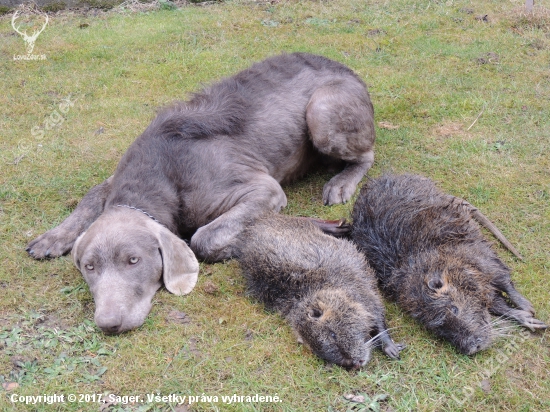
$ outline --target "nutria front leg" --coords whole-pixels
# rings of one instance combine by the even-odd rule
[[[393,359],[400,359],[399,353],[407,346],[403,344],[397,344],[393,341],[388,332],[387,327],[384,320],[382,320],[377,322],[377,333],[380,334],[379,339],[382,345],[382,349],[387,356]]]
[[[546,329],[548,326],[541,321],[533,317],[533,315],[530,311],[517,309],[510,307],[505,300],[503,296],[499,295],[493,300],[493,304],[490,310],[493,314],[513,319],[515,320],[523,326],[533,331],[537,329]]]
[[[399,353],[407,346],[403,344],[396,344],[391,338],[387,332],[384,332],[380,339],[381,339],[382,343],[382,349],[386,354],[389,357],[393,359],[400,359]]]
[[[499,289],[507,294],[509,298],[514,304],[518,308],[524,311],[529,312],[533,317],[535,314],[535,310],[532,304],[523,296],[516,290],[511,281],[500,285]]]

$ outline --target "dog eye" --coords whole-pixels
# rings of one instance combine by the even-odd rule
[[[132,265],[136,264],[137,262],[138,264],[139,258],[137,257],[130,257],[129,262]]]
[[[92,264],[89,264],[85,265],[86,270],[91,271],[95,270],[94,269],[94,266]]]
[[[334,339],[336,339],[336,333],[334,332],[330,332],[330,336]]]
[[[451,307],[451,311],[455,316],[458,315],[459,310],[456,306],[452,305]]]

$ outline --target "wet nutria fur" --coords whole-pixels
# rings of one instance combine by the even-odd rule
[[[434,333],[450,341],[462,353],[470,355],[489,346],[496,332],[491,321],[490,313],[517,320],[520,324],[531,329],[541,329],[547,326],[535,318],[533,306],[514,287],[510,277],[510,269],[500,260],[489,242],[485,239],[473,217],[479,220],[486,219],[479,211],[465,201],[440,192],[431,180],[417,175],[386,175],[368,182],[362,189],[353,209],[352,239],[365,254],[376,273],[383,292]]]
[[[320,357],[332,363],[349,368],[360,368],[368,362],[371,356],[371,348],[380,341],[386,354],[392,358],[398,358],[401,346],[395,344],[386,331],[384,307],[376,287],[376,277],[362,255],[350,241],[335,238],[325,234],[307,219],[272,214],[259,219],[245,230],[240,239],[239,260],[251,295],[265,304],[268,309],[280,312],[290,324],[299,340]]]

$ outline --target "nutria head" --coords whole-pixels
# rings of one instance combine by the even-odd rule
[[[401,286],[398,301],[409,313],[437,335],[449,341],[463,354],[471,355],[490,346],[493,338],[493,331],[489,309],[495,292],[494,288],[486,282],[480,281],[483,277],[483,273],[476,268],[450,254],[442,255],[435,253],[426,253],[415,259],[410,259],[406,268],[402,267],[400,271],[407,270],[410,274],[402,278],[404,282]]]
[[[378,332],[375,326],[375,316],[367,311],[365,306],[354,300],[344,289],[323,289],[312,293],[299,301],[288,314],[288,318],[300,342],[307,346],[318,356],[329,362],[348,368],[357,369],[364,366],[371,359],[371,350],[375,345],[372,339]]]

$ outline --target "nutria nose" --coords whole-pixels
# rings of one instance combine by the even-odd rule
[[[363,360],[354,360],[351,358],[344,358],[341,363],[341,366],[348,369],[359,369],[366,362]]]
[[[479,350],[480,350],[482,345],[483,339],[478,337],[475,341],[476,345],[476,349]]]
[[[467,355],[472,355],[481,350],[482,348],[483,339],[480,337],[474,338],[476,337],[471,337],[469,340],[469,346]]]
[[[361,359],[359,360],[354,360],[350,358],[347,358],[342,361],[342,365],[343,367],[356,370],[356,369],[360,369],[365,362],[365,361]]]

